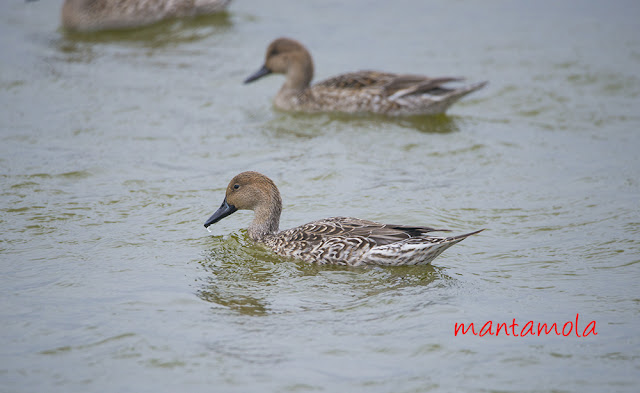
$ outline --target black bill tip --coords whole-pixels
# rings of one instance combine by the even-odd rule
[[[228,204],[225,198],[222,204],[212,216],[204,223],[204,227],[207,228],[211,225],[215,223],[237,211],[237,208],[233,205]]]
[[[261,66],[263,67],[261,68],[250,76],[244,81],[244,84],[247,84],[256,80],[271,73],[272,71],[265,66]]]

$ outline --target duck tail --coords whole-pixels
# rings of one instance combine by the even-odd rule
[[[451,106],[463,97],[473,92],[482,88],[488,84],[488,81],[484,81],[459,88],[453,89],[445,89],[445,92],[437,95],[432,95],[428,98],[431,102],[425,114],[429,114],[444,113]]]
[[[484,81],[476,83],[454,90],[450,93],[446,95],[446,100],[450,105],[454,103],[463,97],[482,88],[488,84],[488,81]]]
[[[449,241],[458,242],[472,235],[478,234],[479,233],[485,230],[487,228],[484,228],[479,230],[461,235],[449,237],[445,240]]]

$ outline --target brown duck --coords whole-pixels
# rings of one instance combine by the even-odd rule
[[[428,115],[443,113],[454,103],[464,96],[485,86],[486,81],[459,88],[448,88],[443,84],[462,80],[462,78],[450,77],[432,78],[420,75],[400,74],[372,71],[362,71],[344,74],[311,85],[314,72],[313,60],[307,49],[300,42],[287,38],[278,38],[270,44],[267,50],[265,62],[262,68],[246,79],[244,83],[249,83],[269,74],[274,73],[285,74],[286,80],[274,100],[275,107],[287,111],[314,112],[373,113],[395,116]]]
[[[145,26],[165,19],[179,17],[189,17],[200,15],[218,13],[225,9],[231,0],[65,0],[62,10],[62,22],[64,29],[83,32],[131,28]]]
[[[226,189],[226,195],[221,206],[204,224],[206,228],[238,210],[254,210],[254,218],[248,229],[248,234],[251,239],[265,245],[281,256],[294,258],[313,263],[357,266],[362,265],[380,265],[389,266],[412,265],[426,265],[451,246],[480,231],[473,232],[457,236],[446,237],[427,235],[431,232],[446,230],[417,226],[383,224],[371,221],[347,217],[334,217],[311,222],[291,229],[280,231],[279,224],[282,208],[282,200],[278,189],[272,180],[257,172],[242,172],[233,178]]]

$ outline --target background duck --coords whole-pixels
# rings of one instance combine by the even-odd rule
[[[314,73],[313,60],[307,49],[299,42],[289,38],[278,38],[269,45],[263,67],[246,79],[247,84],[271,73],[285,74],[286,81],[276,96],[274,103],[277,108],[290,111],[313,112],[376,113],[394,116],[411,115],[427,115],[443,113],[454,103],[464,96],[485,86],[487,82],[482,82],[456,89],[443,87],[444,83],[463,80],[462,78],[450,77],[431,78],[419,75],[400,74],[372,71],[362,71],[344,74],[310,85]]]
[[[403,265],[427,265],[447,248],[482,230],[451,237],[445,237],[426,235],[430,232],[447,230],[426,227],[383,224],[371,221],[347,217],[334,217],[312,222],[287,230],[279,231],[279,224],[282,208],[282,200],[278,189],[271,179],[257,172],[248,171],[236,175],[228,185],[223,203],[220,207],[204,224],[206,228],[238,210],[253,210],[255,214],[252,222],[248,229],[248,235],[253,240],[264,244],[277,254],[286,257],[293,257],[310,263],[348,265],[354,266],[369,265],[398,266]]]
[[[192,16],[217,13],[225,9],[231,0],[65,0],[62,9],[62,24],[65,29],[84,32],[138,27],[154,23],[167,18]]]

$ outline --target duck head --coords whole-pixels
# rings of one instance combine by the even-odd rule
[[[260,240],[268,235],[277,233],[279,229],[279,221],[282,208],[282,202],[279,191],[273,181],[266,176],[257,172],[250,171],[237,174],[227,186],[225,197],[221,205],[216,211],[204,224],[206,228],[239,210],[254,210],[254,219],[248,230],[249,236],[255,240]]]
[[[271,43],[268,48],[266,53],[264,66],[246,79],[244,83],[249,83],[269,74],[274,73],[285,74],[287,79],[283,88],[299,90],[308,87],[313,77],[314,70],[312,57],[305,47],[297,41],[289,38],[278,38]]]

